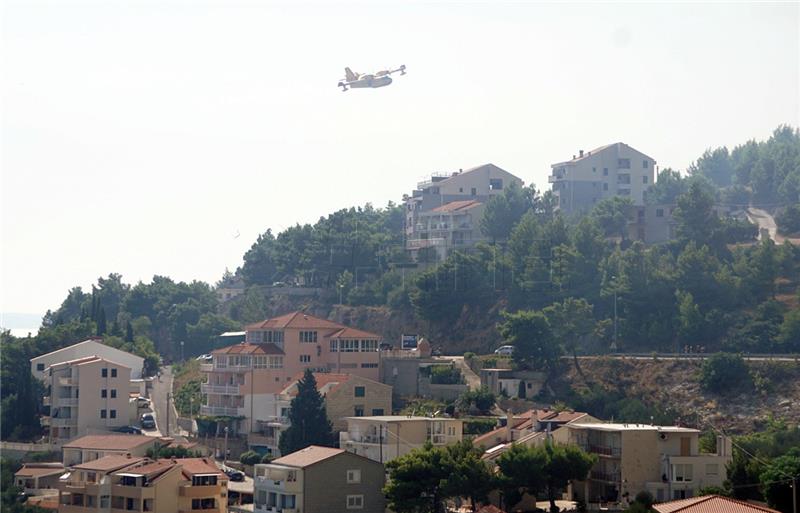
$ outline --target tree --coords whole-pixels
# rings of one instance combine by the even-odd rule
[[[492,196],[486,204],[480,223],[481,232],[494,242],[507,240],[512,230],[526,212],[533,207],[537,192],[533,186],[524,188],[512,181],[501,194]]]
[[[749,371],[745,362],[741,356],[729,353],[716,353],[703,362],[701,369],[701,377],[700,381],[703,388],[709,391],[721,393],[738,389],[746,383],[750,383]]]
[[[780,333],[778,339],[779,347],[781,348],[780,352],[786,353],[795,352],[800,352],[800,309],[795,309],[786,313],[784,317],[783,322],[780,327]]]
[[[435,447],[428,441],[424,446],[386,463],[386,468],[389,474],[389,480],[384,488],[384,492],[390,509],[398,513],[440,513],[444,511],[443,502],[451,491],[447,489],[449,480],[452,476],[452,461],[451,457],[444,448]],[[459,488],[454,479],[451,490]]]
[[[104,307],[100,307],[97,322],[97,331],[95,335],[100,336],[104,335],[107,331],[106,313]]]
[[[794,492],[796,501],[800,504],[800,490],[798,486],[792,487],[791,477],[795,477],[795,484],[800,483],[800,447],[794,447],[788,453],[772,460],[760,476],[760,481],[769,506],[780,511],[791,511],[793,502],[792,493]]]
[[[678,317],[679,329],[678,333],[680,341],[686,344],[693,344],[701,340],[705,329],[704,318],[695,302],[691,293],[679,291],[676,294],[678,301]]]
[[[800,205],[791,205],[784,209],[780,214],[775,217],[779,232],[786,235],[800,232]]]
[[[262,458],[260,454],[252,450],[250,450],[241,454],[240,458],[240,462],[244,465],[254,465],[260,463]]]
[[[618,236],[622,239],[627,239],[627,228],[628,220],[633,203],[629,198],[625,198],[618,196],[613,196],[597,203],[591,212],[591,216],[597,220],[599,226],[607,237]]]
[[[557,493],[564,489],[573,480],[585,480],[598,458],[594,455],[588,454],[575,445],[565,445],[546,443],[544,449],[547,455],[545,470],[547,495],[551,506],[551,512],[558,512],[559,508],[555,504]]]
[[[465,392],[458,398],[457,403],[461,410],[469,410],[473,405],[475,409],[482,414],[486,414],[490,412],[496,401],[495,394],[489,390],[486,386],[482,386],[479,390],[469,390]]]
[[[519,311],[512,314],[503,311],[504,322],[499,325],[499,331],[506,343],[515,346],[513,358],[521,368],[543,369],[552,370],[560,355],[560,347],[555,340],[549,323],[546,316],[542,312],[526,311]]]
[[[733,180],[734,171],[727,148],[723,147],[712,150],[706,150],[696,163],[692,163],[689,167],[688,171],[690,175],[695,176],[699,175],[706,178],[719,187],[730,186]]]
[[[665,205],[674,204],[677,198],[685,192],[688,185],[687,181],[682,178],[679,172],[670,168],[666,168],[659,172],[655,184],[646,191],[646,200],[648,204],[657,205]]]
[[[298,383],[296,396],[292,399],[289,414],[290,427],[283,432],[279,441],[279,447],[282,454],[286,455],[311,445],[332,446],[333,438],[332,425],[326,414],[324,400],[317,389],[316,380],[310,369],[306,369],[304,376]]]
[[[581,341],[593,332],[595,324],[591,305],[584,299],[567,298],[561,303],[557,303],[545,308],[543,312],[547,318],[557,341],[563,345],[572,355],[574,364],[576,369],[585,382],[586,377],[580,367],[577,356],[577,348]]]
[[[450,473],[443,487],[445,495],[449,497],[467,497],[470,501],[472,511],[476,511],[476,503],[486,501],[489,494],[495,487],[495,479],[491,467],[482,459],[483,449],[474,447],[471,441],[465,439],[446,447],[446,457],[445,464]]]
[[[689,186],[689,190],[678,198],[676,208],[673,215],[677,223],[676,234],[679,240],[685,243],[693,240],[698,246],[711,243],[711,236],[718,224],[718,219],[713,210],[714,198],[699,182],[694,182]]]

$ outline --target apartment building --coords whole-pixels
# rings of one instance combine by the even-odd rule
[[[270,463],[256,465],[254,483],[255,497],[254,512],[259,513],[294,513],[333,512],[355,510],[371,513],[383,513],[385,509],[385,500],[382,493],[386,474],[382,464],[367,458],[339,449],[316,446],[311,446],[277,459]]]
[[[239,433],[260,432],[260,426],[280,421],[276,412],[280,392],[298,375],[309,369],[316,372],[348,373],[374,380],[378,379],[380,336],[300,312],[295,312],[246,326],[245,342],[212,351],[212,363],[200,365],[207,378],[201,389],[207,398],[200,414],[220,416],[243,417],[234,426]]]
[[[54,364],[46,369],[47,392],[43,402],[50,410],[49,415],[42,417],[42,424],[49,429],[49,438],[53,441],[64,441],[87,433],[90,429],[107,430],[128,425],[130,417],[130,380],[131,368],[99,356],[90,356],[79,359]]]
[[[645,205],[645,191],[654,183],[656,163],[654,159],[621,142],[603,146],[587,152],[581,151],[570,160],[551,165],[552,171],[548,179],[552,186],[552,190],[557,199],[557,208],[567,214],[590,211],[596,203],[604,199],[616,196],[630,198],[633,204],[638,206]]]
[[[57,490],[58,479],[64,472],[64,466],[60,462],[48,463],[25,463],[14,475],[15,485],[23,490],[26,495],[47,495],[53,490]]]
[[[584,423],[601,422],[587,413],[567,410],[563,411],[558,411],[546,409],[533,409],[517,415],[508,412],[502,426],[474,438],[472,442],[475,447],[480,447],[487,451],[488,459],[495,459],[514,443],[518,442],[533,433],[551,432],[566,424],[579,422]],[[535,438],[525,439],[533,442]]]
[[[227,509],[227,478],[212,461],[204,458],[193,458],[162,460],[155,461],[148,458],[114,455],[73,466],[59,481],[59,513],[83,513],[127,511],[148,512],[188,512],[201,510],[214,513],[225,513]]]
[[[404,196],[404,201],[406,214],[405,221],[406,249],[416,262],[421,256],[430,257],[445,258],[452,250],[471,246],[483,239],[480,231],[479,222],[486,202],[494,195],[502,194],[504,189],[513,183],[521,187],[524,183],[521,179],[493,164],[486,164],[477,167],[446,174],[434,174],[428,179],[419,183],[410,196]]]
[[[113,455],[122,456],[144,457],[149,449],[153,449],[165,444],[167,440],[143,435],[123,434],[108,434],[104,435],[88,435],[69,441],[62,446],[63,465],[69,467]]]
[[[640,424],[568,423],[551,434],[555,443],[570,443],[598,456],[598,460],[586,481],[573,483],[572,490],[573,497],[596,509],[600,503],[609,503],[624,507],[640,491],[649,491],[658,502],[695,496],[702,487],[721,486],[726,476],[725,471],[732,455],[731,441],[724,437],[718,437],[716,454],[708,454],[699,452],[699,430],[674,426],[660,426]]]
[[[435,446],[447,445],[462,440],[463,434],[463,421],[459,419],[432,417],[406,416],[370,416],[366,417],[347,417],[347,431],[340,432],[340,447],[361,456],[383,463],[390,461],[424,445],[428,440]]]
[[[102,337],[96,337],[72,345],[31,359],[31,372],[34,377],[45,382],[48,376],[46,369],[54,364],[95,356],[124,365],[130,369],[130,379],[141,379],[144,365],[144,358],[135,355],[115,348],[102,343]]]

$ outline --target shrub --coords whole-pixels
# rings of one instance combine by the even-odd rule
[[[480,435],[491,431],[497,427],[497,421],[493,418],[474,418],[464,420],[464,434],[473,435]]]
[[[430,368],[431,384],[458,384],[462,383],[461,370],[451,366],[434,366]]]
[[[700,380],[702,386],[705,390],[721,394],[743,388],[752,386],[751,378],[746,364],[744,360],[740,355],[729,353],[716,353],[702,363]]]
[[[258,453],[252,450],[250,450],[241,454],[240,458],[240,462],[245,465],[254,465],[261,462],[262,456]]]
[[[778,230],[783,234],[790,234],[800,232],[800,205],[794,205],[787,208],[776,217],[776,223],[778,226]]]
[[[269,454],[266,454],[261,457],[260,463],[265,464],[271,463],[272,459],[273,461],[273,456]]]
[[[484,414],[490,412],[496,401],[496,396],[486,387],[482,387],[477,390],[469,390],[462,394],[458,401],[459,405],[464,409],[469,409],[472,405],[480,412]]]

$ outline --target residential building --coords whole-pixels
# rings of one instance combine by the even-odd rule
[[[91,430],[107,430],[128,425],[130,418],[130,368],[102,357],[89,356],[83,358],[54,364],[47,368],[46,382],[48,390],[44,399],[44,405],[50,408],[49,416],[42,417],[42,423],[49,428],[49,438],[53,441],[65,441],[87,433]]]
[[[125,456],[129,454],[134,457],[145,457],[148,450],[164,445],[166,441],[162,439],[143,435],[123,434],[107,434],[103,435],[87,435],[65,443],[62,447],[63,464],[68,467],[113,455],[120,455]]]
[[[271,513],[334,512],[356,510],[368,513],[384,513],[385,501],[382,491],[385,479],[385,472],[382,464],[367,458],[339,449],[313,445],[277,459],[268,464],[256,464],[254,484],[255,496],[254,512],[259,513]]]
[[[72,345],[31,359],[31,371],[34,377],[45,382],[47,376],[46,369],[54,364],[95,356],[124,365],[130,369],[130,379],[141,379],[143,376],[144,358],[115,348],[102,343],[102,337],[96,337]]]
[[[600,503],[612,503],[624,508],[640,491],[649,491],[658,502],[692,497],[702,488],[710,486],[721,486],[725,478],[726,465],[730,461],[732,452],[730,439],[723,437],[717,438],[717,451],[713,454],[701,453],[699,449],[699,430],[683,427],[640,424],[586,423],[569,423],[552,433],[554,442],[574,444],[599,457],[586,481],[573,483],[572,494],[574,499],[583,501],[594,508]]]
[[[512,174],[492,164],[486,164],[474,168],[446,174],[433,174],[429,179],[419,183],[410,196],[404,196],[406,214],[405,223],[406,249],[415,261],[426,253],[422,250],[430,248],[426,256],[434,255],[440,259],[445,257],[453,250],[471,246],[483,239],[480,231],[479,222],[486,202],[494,195],[502,194],[504,189],[512,183],[522,186],[524,182]]]
[[[227,512],[227,477],[212,461],[204,458],[164,459],[155,461],[148,458],[114,455],[74,466],[59,482],[59,513],[113,512],[117,511],[186,512],[201,510],[222,513]]]
[[[758,504],[754,504],[724,496],[714,495],[703,496],[666,502],[658,504],[653,504],[652,509],[658,513],[781,513],[777,510],[773,509]]]
[[[581,151],[570,160],[551,165],[552,173],[547,180],[554,185],[552,190],[557,200],[557,208],[566,213],[586,212],[592,209],[597,202],[616,196],[630,199],[634,205],[640,206],[645,204],[645,192],[654,183],[656,164],[654,159],[621,142],[603,146],[587,152]]]
[[[481,386],[484,386],[497,395],[503,394],[507,397],[532,398],[536,396],[544,385],[546,378],[545,373],[536,371],[517,370],[497,368],[485,368],[480,370]]]
[[[64,473],[64,465],[59,462],[54,463],[25,463],[22,468],[15,472],[15,485],[23,490],[26,495],[45,495],[52,494],[49,492],[57,493],[57,486],[59,477]]]
[[[415,349],[389,349],[381,351],[380,382],[391,385],[394,397],[422,397],[448,401],[454,400],[469,389],[468,385],[461,380],[457,383],[436,383],[432,378],[432,367],[444,367],[455,368],[454,361],[432,357],[430,343],[422,338]]]
[[[426,417],[410,416],[381,416],[351,417],[347,418],[347,431],[340,432],[340,447],[354,453],[382,463],[390,461],[424,445],[428,440],[435,446],[442,446],[460,441],[463,436],[463,421],[459,419],[435,417]]]
[[[215,291],[220,302],[225,302],[244,293],[245,289],[245,284],[243,279],[238,276],[230,276],[223,279]]]
[[[493,430],[478,436],[472,440],[473,446],[485,448],[488,459],[494,459],[513,444],[517,443],[528,435],[535,433],[551,432],[566,424],[576,422],[587,423],[600,421],[596,418],[584,412],[577,412],[569,410],[559,411],[544,409],[534,409],[517,415],[508,412],[501,426]],[[537,438],[532,437],[525,440],[531,445]]]
[[[200,412],[205,415],[242,417],[234,422],[234,428],[241,433],[259,432],[270,424],[281,420],[276,412],[279,393],[299,374],[308,369],[317,372],[349,373],[373,380],[378,379],[380,336],[300,312],[295,312],[246,326],[246,342],[212,351],[212,363],[200,365],[208,380],[200,387],[207,399]]]

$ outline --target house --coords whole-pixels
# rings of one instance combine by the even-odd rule
[[[652,509],[658,513],[780,513],[779,511],[766,507],[727,497],[716,495],[705,495],[686,499],[671,501],[653,505]]]
[[[210,460],[203,458],[170,459],[154,460],[138,457],[113,455],[75,466],[62,477],[59,487],[59,511],[63,513],[87,513],[100,511],[132,511],[177,512],[199,510],[211,510],[222,513],[227,512],[227,476]]]
[[[367,458],[339,449],[313,445],[277,459],[268,464],[255,465],[255,502],[254,509],[255,513],[304,512],[330,512],[356,510],[368,513],[384,513],[385,501],[382,491],[385,479],[385,472],[382,464]]]
[[[79,359],[56,363],[47,368],[45,380],[48,390],[43,402],[50,410],[49,415],[42,417],[42,424],[48,427],[50,440],[63,441],[88,433],[89,429],[108,430],[128,425],[130,421],[130,382],[131,368],[102,357],[89,356]]]
[[[64,466],[59,462],[55,463],[25,463],[14,475],[14,481],[16,486],[23,489],[24,493],[28,495],[49,495],[51,490],[55,493],[60,475],[64,473]]]
[[[406,249],[415,261],[422,261],[431,257],[438,259],[444,258],[453,250],[472,246],[483,239],[479,225],[486,202],[493,196],[500,194],[512,183],[522,186],[524,181],[493,164],[486,164],[472,168],[444,174],[433,174],[429,179],[419,183],[410,196],[404,196],[406,214],[405,221]]]
[[[245,284],[243,279],[239,276],[228,276],[222,280],[216,290],[217,297],[220,302],[225,302],[244,293],[245,289]]]
[[[544,441],[546,437],[537,437],[528,435],[551,432],[566,424],[574,422],[599,422],[599,420],[584,412],[566,411],[558,411],[546,409],[534,409],[518,415],[513,415],[509,412],[504,420],[504,425],[474,438],[472,442],[475,447],[482,447],[486,452],[486,459],[495,459],[514,443],[524,443],[531,445]]]
[[[554,442],[574,444],[591,453],[597,455],[598,459],[587,480],[573,483],[572,488],[573,499],[596,505],[601,502],[616,503],[624,508],[641,491],[649,491],[658,503],[670,499],[682,499],[694,496],[702,488],[712,486],[722,486],[725,476],[725,469],[731,458],[732,451],[730,439],[718,436],[716,453],[708,454],[699,452],[699,430],[684,427],[643,424],[599,423],[574,423],[566,424],[552,433]]]
[[[551,165],[552,173],[548,178],[557,201],[556,208],[568,214],[582,212],[587,212],[593,208],[595,204],[605,199],[617,196],[631,199],[633,205],[642,206],[645,202],[645,192],[654,182],[656,163],[654,159],[623,143],[619,142],[600,147],[587,152],[581,151],[570,160]]]
[[[497,395],[502,395],[511,398],[517,397],[522,398],[532,398],[536,396],[544,385],[546,378],[544,373],[536,371],[517,370],[498,368],[485,368],[480,370],[481,386],[485,387]]]
[[[115,348],[102,343],[102,337],[96,337],[31,359],[31,371],[34,377],[43,381],[47,380],[46,369],[54,364],[95,356],[113,361],[130,368],[130,379],[141,379],[143,376],[144,358]]]
[[[415,348],[405,349],[389,349],[381,351],[380,381],[391,386],[395,397],[422,397],[450,401],[454,400],[469,389],[468,385],[461,378],[456,382],[440,383],[432,376],[434,368],[457,369],[453,361],[436,358],[431,356],[431,346],[427,340],[421,339]]]
[[[207,398],[199,413],[205,415],[241,417],[233,422],[235,431],[243,434],[260,431],[260,423],[274,423],[280,421],[275,411],[279,393],[299,374],[308,369],[317,372],[347,373],[374,380],[378,379],[380,336],[300,312],[295,312],[246,326],[246,338],[245,342],[212,351],[212,363],[200,365],[208,380],[200,388]]]
[[[435,417],[407,416],[400,416],[372,416],[347,418],[347,431],[340,432],[339,445],[343,449],[379,462],[384,463],[406,454],[412,450],[423,446],[428,440],[435,446],[443,446],[463,440],[463,421],[459,419]]]
[[[102,458],[106,456],[115,455],[142,457],[146,456],[148,450],[162,445],[166,442],[159,438],[142,435],[124,434],[108,434],[106,435],[87,435],[65,443],[62,447],[63,464],[68,467]]]

